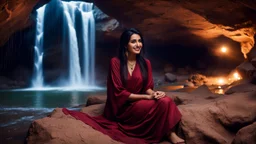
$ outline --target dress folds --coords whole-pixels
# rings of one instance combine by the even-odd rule
[[[120,61],[117,57],[113,57],[110,62],[110,67],[107,82],[107,100],[104,111],[103,115],[92,117],[84,113],[76,111],[71,111],[65,108],[61,109],[65,114],[69,114],[77,119],[82,121],[97,130],[109,136],[113,139],[121,142],[129,144],[142,143],[155,143],[160,142],[167,133],[179,122],[181,118],[181,114],[175,104],[171,98],[167,96],[158,100],[140,100],[133,102],[129,102],[128,99],[131,93],[138,94],[145,94],[146,90],[153,89],[153,83],[152,70],[151,66],[150,61],[146,59],[148,70],[148,79],[147,83],[145,87],[143,87],[143,80],[139,65],[140,64],[136,63],[133,73],[131,75],[128,71],[128,76],[126,86],[122,84],[120,73]]]

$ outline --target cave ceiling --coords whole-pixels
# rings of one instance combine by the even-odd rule
[[[107,36],[118,38],[121,32],[120,28],[127,27],[135,27],[142,31],[148,40],[167,44],[172,43],[191,45],[196,45],[201,43],[208,44],[211,44],[217,41],[212,41],[221,36],[223,36],[234,41],[240,43],[241,51],[245,56],[254,46],[255,42],[254,37],[256,29],[256,0],[216,0],[212,1],[198,0],[129,0],[90,0],[90,2],[94,2],[97,7],[105,13],[119,22],[119,29],[96,29],[99,34],[101,30]],[[33,19],[30,15],[35,6],[49,2],[46,0],[7,0],[0,2],[1,9],[0,14],[0,36],[1,34],[0,46],[4,45],[12,34],[27,27],[33,23]]]

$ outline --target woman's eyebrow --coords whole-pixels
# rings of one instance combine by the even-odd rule
[[[141,38],[137,39],[133,38],[135,39],[131,39],[130,41],[137,40],[141,40]]]

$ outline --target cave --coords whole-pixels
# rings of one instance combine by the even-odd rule
[[[5,119],[0,120],[2,129],[9,132],[3,135],[5,143],[21,143],[24,139],[29,143],[34,143],[37,138],[34,134],[37,128],[28,124],[42,117],[34,112],[42,112],[44,116],[57,107],[80,108],[84,112],[94,115],[91,109],[84,105],[95,95],[96,103],[90,104],[102,104],[107,101],[103,98],[106,94],[107,80],[112,58],[118,56],[121,33],[130,28],[137,28],[141,33],[144,40],[143,44],[144,56],[151,63],[155,90],[165,91],[176,103],[184,116],[182,129],[184,132],[183,136],[188,143],[255,143],[255,129],[255,115],[245,111],[255,106],[256,86],[256,50],[255,45],[256,33],[256,2],[252,0],[245,1],[235,0],[222,1],[184,0],[173,1],[157,0],[144,0],[140,1],[130,0],[119,1],[115,0],[102,1],[98,0],[40,0],[36,1],[22,0],[7,0],[0,2],[0,96],[0,113]],[[207,121],[218,128],[207,133],[204,128],[207,123],[202,122],[202,129],[188,127],[198,122],[187,119],[197,110],[206,114],[206,119],[215,118]],[[246,102],[252,99],[246,108],[227,97],[231,95]],[[35,131],[30,133],[30,137],[25,136],[25,130],[29,128]],[[191,135],[192,131],[202,133],[198,138]],[[211,115],[199,108],[210,106],[209,111]],[[26,120],[15,119],[14,112]],[[236,104],[241,107],[240,114],[236,113]],[[245,132],[245,128],[254,132],[252,136]],[[224,108],[223,112],[214,111],[214,105],[218,109]],[[19,129],[18,132],[11,133],[16,125]],[[229,104],[231,110],[225,108],[225,102]],[[55,112],[61,113],[58,108],[51,115],[55,117]],[[203,120],[203,115],[198,114],[198,119]],[[102,105],[93,109],[102,110]],[[250,135],[250,139],[245,139],[244,135]],[[243,118],[236,121],[235,116]],[[9,117],[14,123],[8,123]],[[53,139],[47,139],[48,142],[54,142]],[[193,103],[197,106],[188,106]],[[18,102],[13,102],[15,98]],[[74,143],[76,139],[70,143]]]

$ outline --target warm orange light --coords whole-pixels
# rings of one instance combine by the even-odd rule
[[[218,81],[219,84],[222,85],[224,84],[224,79],[220,78]]]
[[[215,93],[220,94],[224,94],[224,90],[223,89],[219,89],[215,91]]]
[[[227,48],[223,46],[221,49],[222,54],[223,53],[226,53],[227,52]]]
[[[241,77],[236,71],[233,75],[234,79],[236,80],[240,80],[241,78]]]

